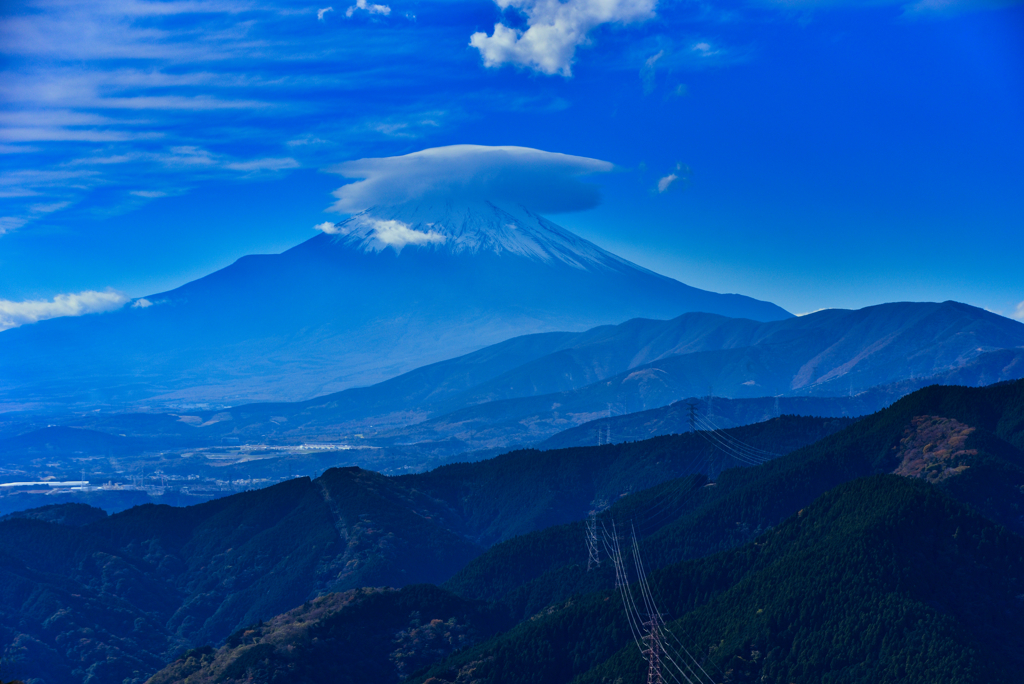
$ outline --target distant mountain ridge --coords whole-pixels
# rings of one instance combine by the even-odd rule
[[[261,400],[299,400],[350,387],[370,384],[522,334],[558,330],[584,330],[637,317],[670,318],[692,310],[762,320],[788,319],[792,315],[775,305],[739,295],[703,291],[634,265],[530,212],[481,204],[464,207],[398,207],[382,218],[361,214],[340,224],[322,226],[325,232],[281,254],[248,256],[223,269],[171,291],[150,295],[112,313],[47,320],[0,333],[0,401],[96,405],[141,401],[238,403]],[[439,214],[428,222],[424,210]]]
[[[249,404],[225,410],[189,412],[189,426],[178,415],[93,415],[74,424],[110,432],[160,434],[216,439],[231,435],[243,439],[367,439],[382,444],[462,440],[472,449],[534,443],[592,420],[665,406],[686,397],[714,395],[738,398],[754,398],[774,395],[828,397],[872,392],[871,396],[850,403],[871,412],[924,385],[942,382],[978,385],[1024,377],[1024,325],[963,303],[889,303],[858,310],[830,310],[766,324],[702,313],[685,314],[672,320],[635,319],[616,326],[601,326],[582,333],[548,333],[518,337],[457,358],[423,367],[371,387],[351,389],[298,403]]]

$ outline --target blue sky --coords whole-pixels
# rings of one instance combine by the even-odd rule
[[[612,162],[614,171],[594,175],[604,199],[598,207],[550,218],[628,259],[695,286],[768,299],[796,313],[898,300],[959,300],[1024,319],[1024,5],[994,0],[669,2],[653,0],[529,0],[313,4],[239,1],[10,0],[0,11],[0,318],[86,311],[174,287],[252,252],[278,252],[314,235],[345,179],[327,170],[354,159],[393,156],[451,144],[516,145]]]

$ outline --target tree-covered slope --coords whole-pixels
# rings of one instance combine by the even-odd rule
[[[1024,540],[920,480],[882,475],[843,484],[756,539],[736,549],[654,571],[649,579],[658,610],[668,617],[666,658],[685,658],[683,646],[699,661],[708,682],[921,682],[1014,682],[1024,663]],[[439,664],[414,681],[437,683],[464,681],[541,684],[574,681],[580,683],[643,682],[647,671],[632,637],[619,596],[608,590],[570,599],[486,643]]]
[[[447,512],[446,523],[486,546],[521,534],[586,517],[590,510],[604,508],[624,495],[646,489],[668,480],[698,472],[716,472],[739,463],[733,456],[717,450],[705,435],[689,433],[659,437],[642,441],[591,447],[579,447],[548,451],[518,450],[486,461],[447,465],[429,472],[395,478],[397,486],[429,495],[442,502]],[[755,448],[782,455],[837,432],[849,424],[848,420],[784,416],[775,419],[726,431],[729,436]]]
[[[444,657],[474,644],[509,626],[508,619],[500,609],[478,602],[466,601],[432,585],[413,585],[400,589],[358,589],[324,595],[283,614],[238,630],[218,649],[207,647],[188,650],[149,680],[150,684],[196,684],[233,683],[264,684],[284,682],[291,684],[352,684],[397,682]]]
[[[658,567],[736,547],[789,516],[832,488],[853,479],[879,473],[894,473],[926,480],[999,523],[1024,536],[1024,456],[1018,446],[1024,441],[1024,381],[982,388],[932,387],[921,390],[833,435],[757,467],[726,469],[711,486],[697,488],[683,501],[677,493],[693,486],[682,481],[630,497],[596,517],[600,523],[635,524],[651,568]],[[610,578],[608,569],[588,573],[582,524],[550,528],[494,546],[457,573],[445,586],[463,596],[505,602],[520,618],[576,593],[589,591]]]
[[[319,595],[367,586],[400,586],[446,580],[493,542],[585,517],[591,509],[710,464],[704,438],[693,434],[663,437],[645,442],[545,452],[522,450],[489,461],[454,465],[429,473],[391,478],[356,468],[332,469],[316,480],[304,478],[186,508],[148,505],[89,521],[68,509],[28,512],[0,521],[0,553],[12,560],[0,567],[0,581],[8,590],[0,603],[0,645],[33,660],[45,654],[49,684],[95,678],[96,684],[144,678],[184,646],[216,643],[238,628],[281,613]],[[760,448],[786,451],[814,441],[843,427],[832,420],[787,417],[729,432]]]

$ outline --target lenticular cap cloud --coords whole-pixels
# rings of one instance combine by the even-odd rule
[[[600,204],[600,192],[597,186],[582,181],[581,177],[589,174],[612,171],[613,166],[610,162],[522,147],[504,146],[455,145],[428,149],[402,156],[354,160],[337,165],[330,170],[348,178],[362,179],[339,188],[333,193],[337,200],[330,210],[346,213],[358,213],[371,207],[401,204],[412,201],[469,202],[487,201],[518,204],[538,213],[560,213],[588,209]]]

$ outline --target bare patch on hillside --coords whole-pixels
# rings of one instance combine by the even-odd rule
[[[906,429],[898,447],[894,447],[901,464],[892,472],[898,475],[923,479],[933,483],[941,481],[960,474],[970,467],[963,462],[969,457],[978,454],[977,450],[964,448],[968,438],[976,429],[954,419],[932,416],[919,416],[912,419],[911,425]]]

